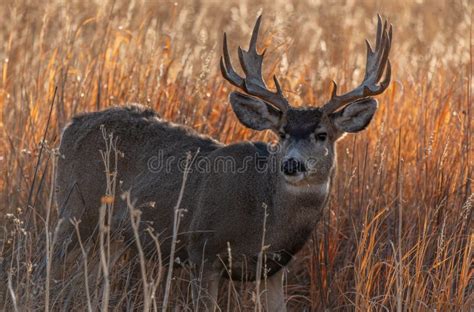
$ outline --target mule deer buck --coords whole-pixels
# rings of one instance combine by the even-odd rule
[[[242,91],[232,91],[229,98],[232,108],[241,124],[253,130],[271,130],[281,139],[272,150],[264,142],[242,142],[226,145],[199,134],[189,128],[162,120],[152,110],[136,105],[77,115],[63,131],[60,147],[61,158],[58,164],[58,202],[61,208],[59,216],[65,220],[74,218],[81,219],[80,230],[82,237],[90,237],[96,229],[101,198],[104,194],[106,181],[103,162],[98,151],[104,148],[101,125],[118,138],[116,147],[125,155],[117,164],[121,190],[129,191],[136,207],[141,209],[140,239],[147,253],[152,253],[155,245],[144,229],[151,227],[158,233],[163,254],[170,254],[174,212],[183,180],[182,167],[172,165],[162,170],[150,170],[150,160],[160,154],[164,160],[181,157],[189,151],[212,164],[224,158],[232,160],[233,170],[199,170],[200,161],[193,162],[188,169],[187,180],[182,192],[180,206],[186,209],[180,220],[180,234],[177,241],[175,257],[194,265],[200,284],[194,283],[194,300],[202,293],[199,303],[214,311],[216,307],[219,281],[221,277],[253,281],[266,278],[266,303],[269,311],[286,311],[282,281],[282,273],[293,257],[304,245],[317,223],[327,202],[335,169],[336,141],[346,133],[354,133],[365,129],[370,122],[377,108],[377,101],[372,97],[381,94],[388,86],[392,77],[389,57],[393,29],[378,16],[375,49],[367,42],[366,72],[361,84],[350,92],[338,95],[335,81],[330,100],[321,107],[292,107],[284,96],[278,80],[274,77],[275,91],[269,90],[262,77],[263,54],[257,53],[257,39],[261,19],[260,15],[253,30],[248,51],[238,49],[239,61],[245,76],[239,75],[232,66],[225,33],[220,64],[223,78]],[[126,223],[129,213],[126,203],[116,194],[113,226]],[[69,222],[61,222],[60,240],[74,239],[74,230]],[[264,256],[266,270],[257,270],[259,257]],[[129,228],[123,232],[127,239],[133,240],[133,234]]]

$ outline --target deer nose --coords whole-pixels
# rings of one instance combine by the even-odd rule
[[[282,165],[282,170],[285,175],[290,175],[288,176],[296,175],[299,173],[306,172],[307,170],[305,164],[301,161],[298,160],[294,158],[285,159]]]

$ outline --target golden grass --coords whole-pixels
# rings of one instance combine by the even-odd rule
[[[165,118],[188,125],[225,142],[274,138],[271,134],[249,131],[237,123],[226,98],[232,87],[221,78],[218,67],[223,30],[229,34],[232,52],[240,44],[246,43],[256,16],[263,8],[262,46],[268,47],[265,76],[277,73],[285,91],[295,105],[320,105],[328,99],[330,79],[335,79],[344,90],[353,87],[361,77],[365,55],[363,38],[373,39],[377,11],[394,24],[394,45],[391,55],[394,70],[392,86],[379,98],[380,108],[368,130],[356,136],[349,136],[339,143],[338,170],[328,213],[308,244],[291,266],[287,287],[289,307],[295,310],[394,310],[467,311],[474,306],[473,284],[472,177],[473,166],[472,119],[472,4],[468,1],[298,1],[274,0],[256,4],[252,1],[110,1],[106,3],[55,0],[46,3],[7,0],[0,3],[0,229],[0,276],[5,287],[0,287],[0,309],[11,310],[43,309],[48,296],[50,308],[60,310],[66,307],[83,310],[89,305],[100,308],[104,281],[99,278],[90,279],[90,303],[84,285],[84,263],[81,256],[60,268],[64,278],[50,281],[40,274],[47,243],[53,236],[57,220],[56,206],[50,203],[52,166],[61,129],[74,114],[129,102],[139,102],[153,107]],[[127,295],[124,286],[132,275],[127,256],[117,260],[108,277],[111,307],[129,309],[142,307],[141,286],[136,286],[137,291]],[[234,291],[241,297],[240,308],[254,309],[249,285],[225,286],[221,290],[221,307],[237,309]],[[187,272],[176,271],[169,305],[187,310],[191,306]],[[96,253],[90,253],[87,263],[92,276],[99,265]],[[54,91],[57,86],[57,95],[44,141]],[[156,303],[163,299],[163,290],[158,286]]]

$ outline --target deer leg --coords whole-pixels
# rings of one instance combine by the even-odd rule
[[[266,288],[266,295],[267,311],[276,312],[285,312],[287,311],[285,302],[285,298],[283,284],[283,278],[284,268],[279,271],[267,279]]]
[[[199,311],[199,307],[204,307],[205,311],[209,311],[213,312],[219,310],[217,303],[218,295],[219,283],[221,275],[219,271],[214,269],[206,265],[201,268],[199,272],[193,272],[192,288],[193,302],[195,307],[195,311]]]

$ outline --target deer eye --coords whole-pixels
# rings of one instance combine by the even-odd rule
[[[317,134],[316,135],[316,139],[319,141],[325,141],[327,138],[327,133],[319,133]]]

